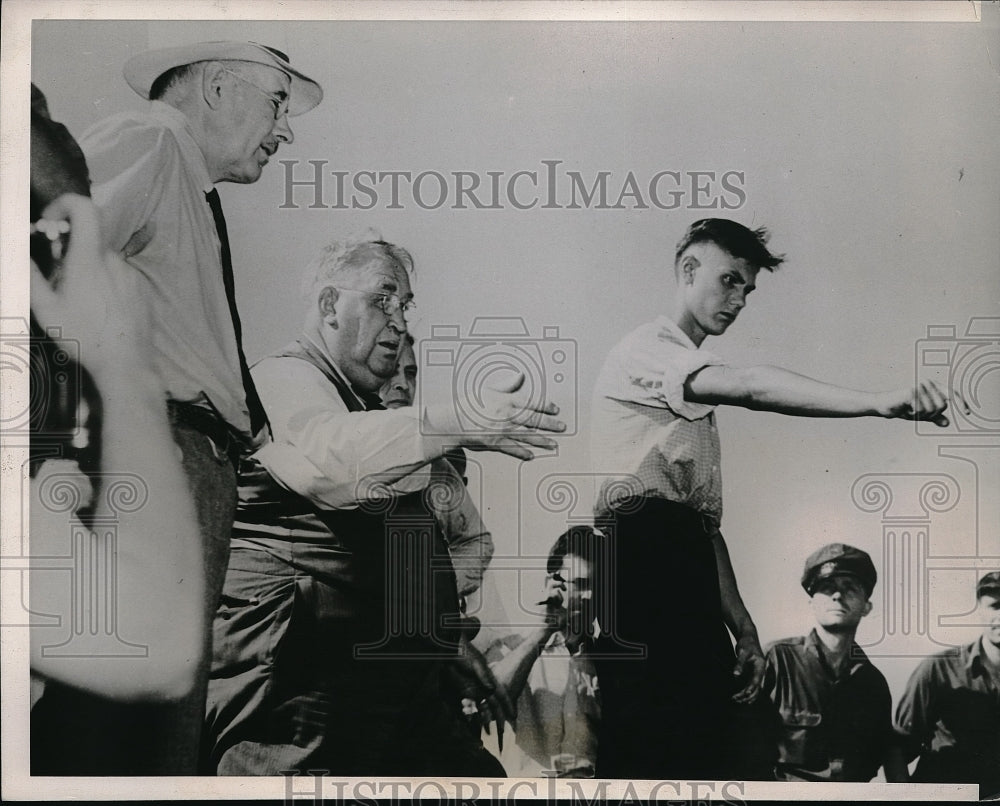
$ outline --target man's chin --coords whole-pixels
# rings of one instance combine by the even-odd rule
[[[240,184],[252,184],[259,180],[262,174],[263,168],[261,164],[255,162],[248,165],[238,174],[230,176],[223,180],[233,183]]]

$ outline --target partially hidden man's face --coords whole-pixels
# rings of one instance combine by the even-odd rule
[[[405,337],[400,345],[395,374],[381,387],[380,394],[383,405],[389,409],[396,409],[412,405],[415,394],[417,374],[417,367],[414,348]]]
[[[759,269],[741,258],[736,258],[712,243],[698,243],[691,246],[682,256],[680,266],[680,288],[685,297],[688,323],[702,337],[723,334],[734,321],[745,306],[749,295],[756,286],[755,282]]]
[[[836,632],[856,629],[861,619],[871,611],[872,605],[860,581],[856,577],[849,575],[837,575],[818,582],[811,598],[811,604],[817,623],[831,632]]]
[[[978,616],[983,625],[983,639],[1000,648],[1000,597],[989,594],[985,594],[978,599],[977,610]]]
[[[383,312],[379,300],[388,295],[396,295],[403,301],[413,299],[409,279],[404,268],[373,246],[370,259],[338,277],[335,283],[323,289],[320,295],[320,303],[323,314],[323,338],[331,357],[352,384],[362,391],[376,393],[395,372],[399,350],[405,340],[406,324],[401,309],[390,316]]]
[[[238,183],[254,183],[260,178],[262,170],[281,143],[292,143],[294,136],[288,122],[287,111],[290,83],[289,76],[278,69],[250,62],[226,63],[233,73],[225,72],[220,77],[226,88],[224,101],[219,110],[220,118],[214,148],[216,152],[212,181],[228,181]]]
[[[561,568],[551,578],[558,586],[562,592],[563,604],[567,612],[567,620],[566,633],[568,638],[581,637],[590,634],[596,614],[594,603],[594,574],[593,563],[587,559],[573,554],[568,554],[563,559]]]

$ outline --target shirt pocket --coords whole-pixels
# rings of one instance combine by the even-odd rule
[[[826,752],[823,739],[822,714],[814,711],[800,709],[782,708],[780,712],[783,725],[783,730],[780,742],[780,763],[797,765],[809,769],[823,769],[826,765]]]

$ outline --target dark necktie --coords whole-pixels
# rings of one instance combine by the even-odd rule
[[[252,433],[257,434],[267,421],[266,415],[248,367],[242,345],[242,329],[235,298],[234,277],[226,223],[217,189],[213,189],[205,194],[211,208],[221,247],[221,258],[224,284],[236,339],[241,373],[251,425]]]

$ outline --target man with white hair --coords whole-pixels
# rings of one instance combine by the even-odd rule
[[[136,764],[123,774],[194,774],[204,707],[211,624],[225,572],[236,499],[236,465],[240,454],[262,438],[267,420],[244,359],[226,226],[216,182],[254,183],[280,145],[294,140],[287,118],[311,110],[322,98],[321,86],[292,67],[282,52],[250,42],[207,42],[139,53],[126,63],[123,76],[134,91],[151,102],[147,110],[118,114],[96,124],[79,140],[93,180],[92,196],[100,210],[104,245],[141,274],[141,294],[149,302],[153,371],[166,392],[172,430],[197,509],[204,555],[205,584],[202,613],[205,649],[192,694],[178,708],[152,712],[136,721]],[[76,704],[49,709],[53,713],[76,710]]]
[[[400,347],[406,342],[412,261],[407,251],[373,235],[327,246],[312,267],[304,328],[298,340],[257,364],[252,372],[269,415],[273,439],[243,463],[230,563],[216,620],[207,719],[207,771],[223,775],[273,774],[322,768],[336,775],[447,776],[503,774],[498,762],[485,751],[461,716],[461,699],[474,694],[484,712],[509,706],[484,662],[468,651],[461,630],[455,577],[440,526],[425,500],[430,464],[454,444],[531,459],[531,448],[555,446],[543,433],[565,431],[554,404],[529,400],[522,377],[507,388],[482,391],[483,420],[497,424],[490,432],[462,432],[454,407],[419,406],[385,411],[377,392],[395,372]]]

